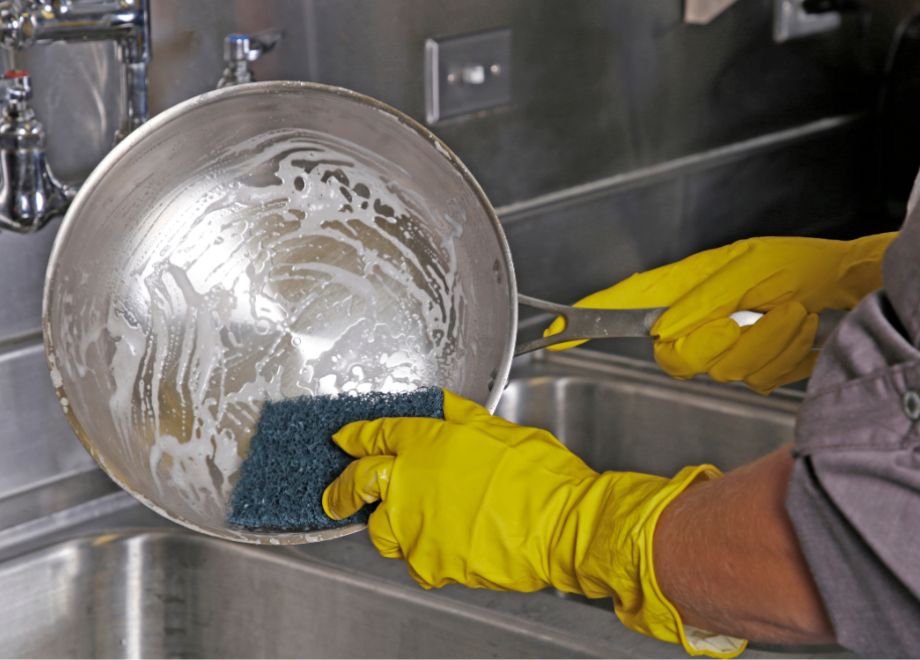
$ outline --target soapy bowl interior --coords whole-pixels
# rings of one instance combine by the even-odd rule
[[[52,377],[64,410],[85,446],[114,480],[151,508],[188,527],[225,538],[260,543],[303,543],[348,534],[355,528],[282,533],[234,528],[225,521],[227,501],[263,402],[287,397],[382,390],[398,393],[429,384],[445,387],[494,409],[508,373],[516,316],[514,281],[504,237],[489,203],[465,168],[428,131],[382,104],[344,90],[305,83],[261,83],[234,87],[197,97],[156,117],[115,149],[92,174],[65,218],[49,263],[44,302],[45,345]]]

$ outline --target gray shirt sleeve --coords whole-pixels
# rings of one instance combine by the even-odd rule
[[[841,644],[862,655],[873,657],[920,657],[920,426],[920,349],[920,209],[912,208],[902,232],[886,253],[883,269],[884,289],[867,297],[842,323],[818,360],[796,427],[795,463],[786,505]]]

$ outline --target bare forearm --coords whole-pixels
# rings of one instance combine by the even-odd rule
[[[714,481],[693,486],[682,494],[663,512],[656,529],[654,562],[657,580],[664,594],[677,608],[685,624],[738,637],[778,643],[826,643],[834,640],[834,632],[800,547],[784,503],[793,463],[788,447]]]

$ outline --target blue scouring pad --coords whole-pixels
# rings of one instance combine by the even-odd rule
[[[230,496],[228,522],[248,528],[286,530],[320,530],[356,523],[366,523],[372,509],[366,506],[351,517],[338,521],[329,518],[322,509],[322,493],[354,459],[332,442],[332,436],[344,426],[355,421],[368,421],[386,417],[427,417],[443,419],[443,390],[431,387],[400,394],[376,392],[354,395],[304,397],[265,403],[246,457],[241,465],[239,478]]]

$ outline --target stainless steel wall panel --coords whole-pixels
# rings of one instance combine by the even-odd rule
[[[508,107],[438,124],[433,128],[465,161],[495,204],[501,205],[701,151],[825,116],[866,108],[871,102],[868,79],[860,62],[860,35],[851,20],[836,32],[779,45],[772,43],[772,1],[760,0],[736,3],[708,26],[684,24],[681,0],[640,1],[574,0],[312,0],[292,1],[156,0],[152,3],[153,59],[150,68],[150,107],[153,114],[214,87],[222,71],[222,40],[226,34],[282,26],[287,34],[276,50],[252,65],[258,78],[308,80],[347,87],[382,100],[421,121],[424,117],[423,60],[424,40],[507,26],[513,29],[514,100]],[[118,116],[118,66],[111,43],[38,46],[17,55],[17,65],[33,71],[36,109],[49,130],[49,162],[64,179],[83,178],[108,149]]]
[[[655,166],[572,190],[497,209],[512,251],[520,292],[568,304],[636,273],[742,238],[760,235],[803,235],[847,238],[864,233],[897,229],[884,224],[884,216],[872,211],[867,157],[869,125],[856,117],[844,116],[765,136]],[[522,308],[522,320],[531,316]]]
[[[42,342],[30,342],[6,350],[0,354],[0,423],[0,498],[61,474],[96,469],[96,464],[82,446],[69,424],[56,397],[48,373]]]
[[[841,31],[779,46],[772,42],[772,1],[738,2],[707,27],[683,24],[681,1],[639,2],[529,0],[490,2],[407,0],[312,0],[308,17],[317,36],[315,69],[316,81],[348,87],[382,99],[420,120],[424,117],[422,56],[424,39],[500,27],[513,28],[514,101],[507,109],[438,124],[433,128],[467,163],[495,204],[503,204],[670,159],[822,117],[866,107],[866,79],[859,66],[856,27],[848,22]]]
[[[42,298],[45,270],[60,220],[54,220],[38,233],[30,235],[17,234],[10,232],[0,232],[0,311],[0,342],[15,336],[38,333],[41,329]]]
[[[35,47],[15,54],[15,68],[29,70],[34,92],[32,103],[37,116],[47,129],[47,157],[54,174],[63,180],[72,181],[85,178],[112,147],[119,124],[119,70],[114,45],[106,42],[61,44],[60,43]],[[6,71],[11,67],[10,51],[0,48],[0,63]]]
[[[884,215],[875,211],[871,202],[871,171],[869,165],[870,148],[867,123],[860,123],[807,141],[696,172],[687,174],[684,214],[676,241],[681,247],[680,257],[747,237],[770,235],[795,235],[851,238],[859,235],[898,229],[889,224]]]
[[[867,79],[860,64],[857,27],[848,21],[840,31],[782,45],[772,43],[772,2],[761,0],[735,4],[709,26],[684,25],[681,1],[531,0],[308,0],[290,2],[157,0],[153,4],[153,62],[150,68],[151,108],[154,113],[213,87],[222,69],[222,39],[227,33],[282,26],[287,34],[277,49],[252,66],[258,78],[308,80],[350,88],[379,99],[423,122],[424,116],[423,54],[425,38],[451,36],[499,27],[513,28],[514,100],[509,107],[440,123],[433,128],[465,161],[495,204],[506,204],[820,118],[868,107]]]
[[[675,243],[681,213],[682,189],[680,180],[670,180],[566,205],[561,209],[543,209],[502,222],[511,250],[520,292],[562,303],[570,303],[605,286],[609,286],[638,271],[666,263],[679,248]]]

